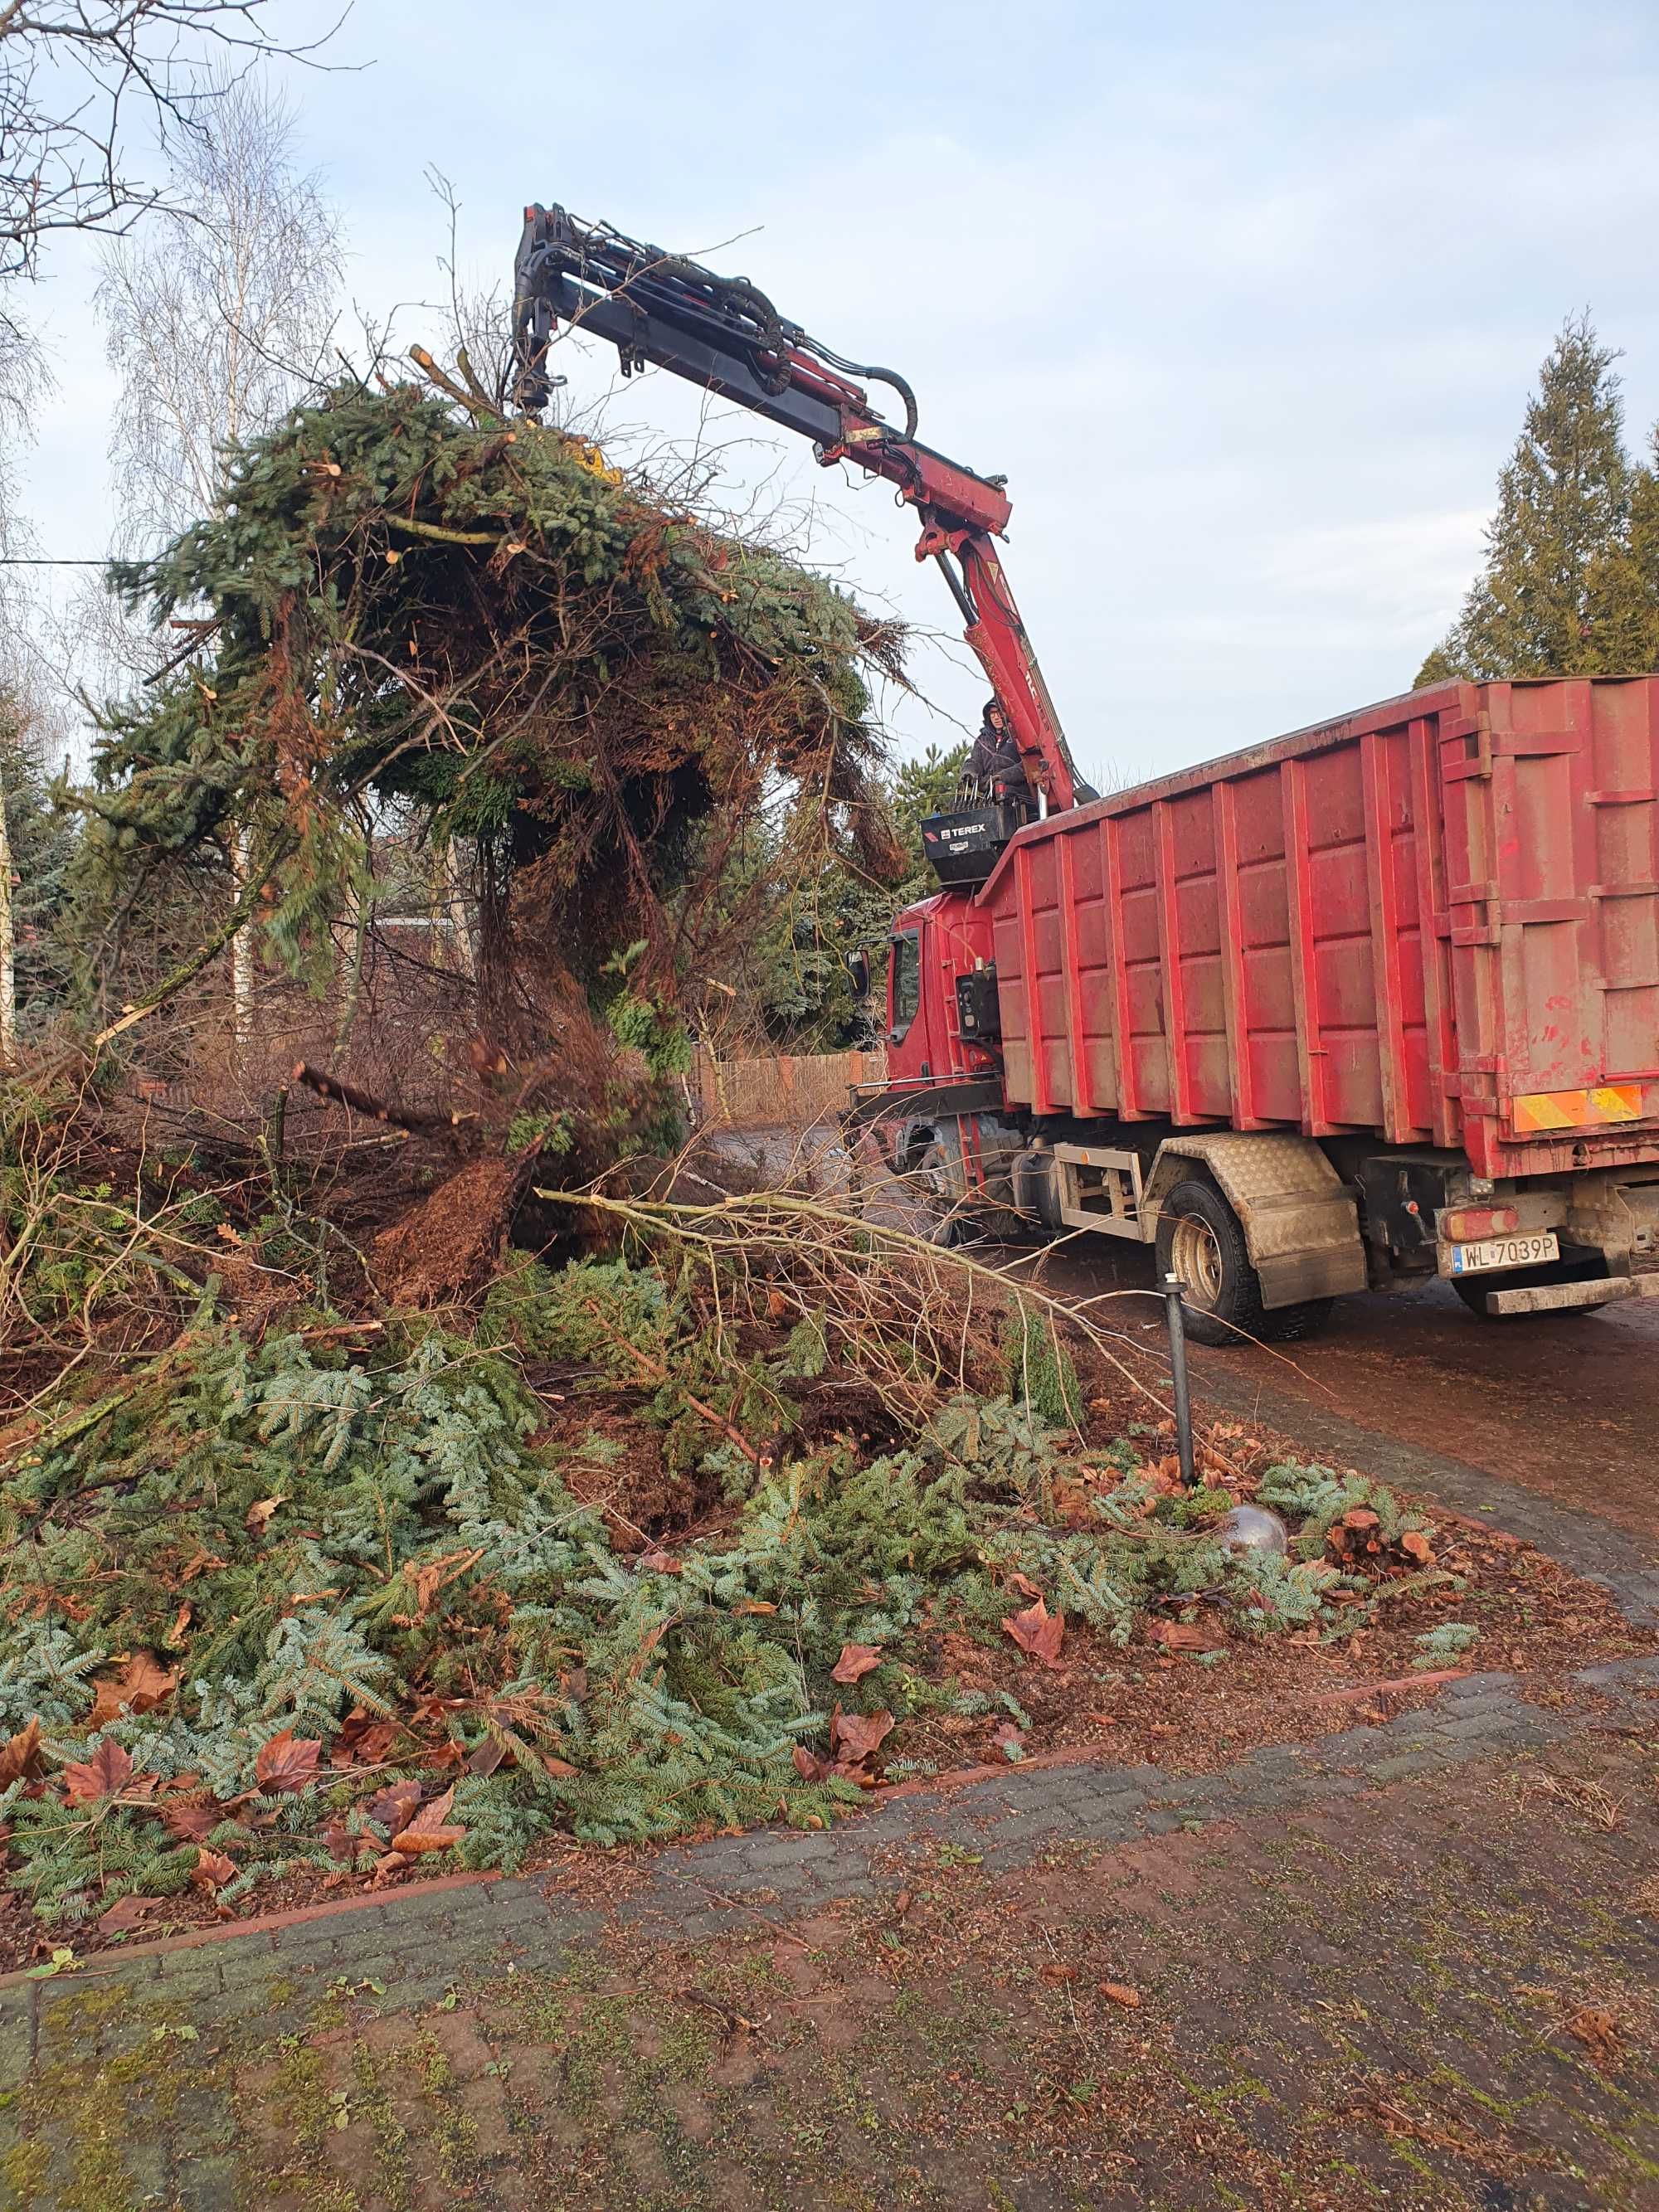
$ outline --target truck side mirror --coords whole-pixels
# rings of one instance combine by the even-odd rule
[[[861,950],[845,955],[844,964],[855,998],[861,1000],[869,996],[872,982],[870,963],[867,953]]]

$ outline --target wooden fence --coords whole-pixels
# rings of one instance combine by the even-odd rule
[[[746,1127],[769,1126],[802,1127],[840,1114],[846,1107],[851,1085],[884,1080],[886,1063],[884,1050],[717,1060],[700,1046],[696,1051],[690,1083],[699,1123]]]

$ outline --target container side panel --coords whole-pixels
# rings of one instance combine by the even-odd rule
[[[1392,885],[1395,956],[1389,981],[1394,997],[1393,1032],[1399,1065],[1397,1103],[1400,1115],[1397,1141],[1431,1139],[1434,1133],[1434,1109],[1431,1083],[1424,935],[1420,908],[1419,826],[1413,793],[1410,727],[1403,727],[1390,734],[1383,750],[1382,801],[1386,815],[1389,878]]]
[[[997,970],[997,994],[1001,1030],[1005,1087],[1011,1103],[1029,1106],[1031,1099],[1031,1062],[1029,1037],[1028,995],[1018,905],[1012,893],[1013,876],[1006,878],[994,915],[994,952]]]
[[[1214,787],[1206,787],[1174,800],[1170,809],[1176,875],[1174,902],[1181,993],[1188,1114],[1194,1119],[1227,1119],[1233,1110],[1222,941],[1221,896],[1217,865]]]
[[[1237,904],[1242,936],[1244,1002],[1241,1027],[1255,1115],[1261,1124],[1300,1122],[1300,1103],[1280,775],[1277,764],[1237,780],[1231,787],[1237,861]]]
[[[1595,880],[1602,893],[1598,903],[1607,1078],[1659,1081],[1659,685],[1597,686],[1594,731],[1594,788],[1587,795],[1595,822]]]
[[[1130,1087],[1139,1109],[1152,1114],[1171,1110],[1168,1052],[1164,1030],[1162,937],[1158,909],[1154,825],[1150,810],[1122,818],[1118,824],[1118,860],[1121,874],[1121,942],[1128,1023],[1125,1048],[1130,1065]]]
[[[1372,942],[1373,927],[1366,846],[1366,817],[1359,744],[1356,743],[1310,760],[1299,771],[1305,790],[1305,875],[1311,930],[1304,978],[1307,1008],[1311,1024],[1309,1114],[1316,1131],[1345,1126],[1376,1127],[1383,1113]]]

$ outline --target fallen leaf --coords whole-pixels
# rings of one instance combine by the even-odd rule
[[[1009,1574],[1006,1578],[1007,1586],[1017,1594],[1031,1600],[1038,1599],[1042,1594],[1038,1587],[1021,1572],[1016,1571]]]
[[[814,1783],[824,1780],[830,1771],[829,1762],[806,1747],[796,1743],[792,1747],[792,1759],[798,1772],[805,1781]]]
[[[869,1716],[843,1713],[837,1705],[831,1717],[830,1741],[838,1765],[852,1768],[866,1763],[895,1726],[894,1716],[885,1710]]]
[[[407,1826],[392,1838],[392,1851],[409,1856],[441,1850],[463,1840],[468,1832],[462,1826],[445,1825],[454,1794],[453,1786],[419,1808]]]
[[[1138,2008],[1141,2001],[1138,1990],[1130,1985],[1111,1982],[1103,1982],[1098,1986],[1101,1994],[1117,2005],[1128,2008]]]
[[[1160,1620],[1153,1623],[1148,1632],[1148,1640],[1170,1651],[1201,1651],[1209,1648],[1209,1639],[1200,1625]]]
[[[1587,2046],[1598,2062],[1613,2059],[1621,2052],[1623,2040],[1616,2015],[1604,2008],[1584,2004],[1568,2015],[1562,2023],[1566,2031]]]
[[[324,1842],[332,1858],[337,1862],[349,1863],[354,1861],[361,1841],[347,1826],[343,1820],[337,1818],[324,1831]]]
[[[192,1617],[192,1607],[187,1601],[180,1604],[173,1621],[166,1635],[161,1640],[166,1648],[179,1648],[182,1644],[185,1634]]]
[[[830,1678],[839,1684],[852,1685],[881,1663],[881,1653],[878,1647],[850,1643],[845,1643]]]
[[[349,1719],[331,1747],[330,1764],[337,1768],[346,1768],[354,1765],[375,1765],[385,1759],[399,1731],[393,1722],[367,1722],[367,1716],[359,1716],[359,1725],[354,1728]]]
[[[226,1810],[212,1800],[197,1801],[174,1799],[163,1803],[159,1808],[161,1820],[170,1833],[181,1842],[201,1842],[228,1817]]]
[[[147,1652],[132,1653],[118,1675],[101,1679],[97,1682],[94,1703],[88,1722],[88,1728],[101,1728],[126,1712],[137,1716],[154,1708],[172,1693],[179,1680],[178,1671],[164,1671]]]
[[[468,1772],[475,1776],[488,1777],[497,1771],[506,1756],[506,1747],[495,1738],[487,1735],[471,1751],[465,1762]]]
[[[90,1761],[67,1764],[62,1771],[70,1802],[89,1802],[112,1795],[123,1789],[133,1775],[133,1762],[130,1754],[110,1736],[102,1737]]]
[[[0,1750],[0,1789],[21,1778],[37,1778],[46,1771],[40,1747],[40,1730],[39,1718],[31,1718],[23,1729],[11,1737]]]
[[[1024,1652],[1050,1668],[1057,1668],[1064,1632],[1064,1614],[1058,1610],[1050,1614],[1041,1595],[1024,1612],[1003,1619],[1001,1627]]]
[[[423,1787],[417,1778],[404,1776],[386,1787],[368,1801],[365,1809],[369,1818],[392,1833],[405,1826],[421,1799]]]
[[[270,1519],[280,1506],[286,1501],[281,1495],[258,1501],[249,1508],[245,1516],[245,1525],[249,1531],[257,1535],[264,1533]]]
[[[1024,1736],[1023,1732],[1011,1722],[1003,1722],[994,1732],[993,1741],[1010,1762],[1017,1762],[1024,1757]]]
[[[314,1778],[321,1749],[320,1739],[295,1740],[291,1730],[284,1730],[264,1745],[255,1759],[255,1771],[261,1788],[271,1796],[283,1791],[298,1792]]]
[[[130,1895],[122,1898],[100,1915],[97,1923],[99,1932],[106,1937],[127,1933],[139,1925],[144,1917],[163,1901],[160,1898]]]
[[[769,1616],[775,1614],[778,1607],[775,1602],[744,1599],[734,1601],[730,1609],[734,1615]]]
[[[204,1894],[209,1894],[222,1887],[234,1876],[236,1870],[234,1862],[223,1854],[204,1847],[198,1848],[196,1864],[191,1874],[191,1886]]]
[[[673,1575],[683,1572],[683,1560],[659,1548],[653,1548],[641,1555],[639,1564],[641,1568],[652,1571]]]

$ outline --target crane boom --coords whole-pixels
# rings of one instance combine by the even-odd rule
[[[821,465],[848,461],[893,484],[922,523],[915,557],[937,560],[964,619],[966,639],[984,667],[1020,753],[1028,779],[1050,812],[1070,809],[1086,795],[993,541],[1005,532],[1011,510],[1004,477],[980,476],[916,439],[917,405],[909,385],[896,372],[846,361],[787,319],[756,286],[573,217],[561,207],[529,206],[514,266],[514,342],[520,368],[514,398],[527,414],[539,415],[551,393],[547,356],[560,323],[604,338],[617,347],[624,375],[657,365],[810,440]],[[890,386],[904,405],[902,429],[884,420],[864,387],[872,382]]]

